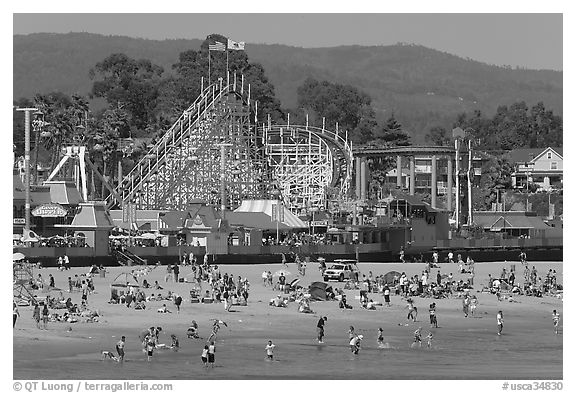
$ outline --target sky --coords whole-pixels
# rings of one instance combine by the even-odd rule
[[[291,13],[257,14],[253,13],[219,14],[178,13],[120,14],[91,13],[75,14],[33,14],[15,13],[13,17],[13,34],[24,34],[43,32],[63,33],[72,32],[85,32],[153,39],[204,38],[211,33],[220,33],[234,40],[249,43],[281,44],[303,47],[329,47],[343,45],[391,45],[400,42],[417,44],[491,64],[516,66],[533,69],[563,70],[563,15],[559,13],[508,14],[472,13],[411,13],[381,13],[373,14],[365,13],[315,14]]]

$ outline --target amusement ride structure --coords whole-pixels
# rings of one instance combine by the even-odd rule
[[[309,126],[285,125],[272,125],[268,116],[268,123],[257,126],[258,102],[250,99],[250,85],[245,90],[243,81],[237,84],[235,75],[233,83],[224,86],[222,80],[203,89],[201,94],[123,179],[116,189],[107,198],[109,208],[135,204],[138,209],[161,209],[178,210],[185,209],[192,201],[202,200],[209,204],[220,205],[223,210],[236,208],[245,199],[280,199],[287,207],[295,212],[305,212],[312,208],[322,208],[326,206],[328,189],[336,190],[340,197],[345,197],[350,187],[353,159],[351,145],[347,137],[347,133]]]

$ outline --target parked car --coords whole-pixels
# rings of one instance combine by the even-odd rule
[[[356,260],[351,260],[337,259],[329,268],[324,271],[323,278],[324,281],[335,280],[342,282],[343,281],[353,279],[357,281],[360,275],[360,271],[356,264]]]

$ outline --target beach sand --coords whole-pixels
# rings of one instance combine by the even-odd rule
[[[290,303],[287,309],[270,307],[267,302],[278,293],[262,285],[261,271],[282,269],[283,265],[220,265],[220,271],[248,277],[251,284],[248,306],[231,308],[233,312],[226,312],[222,304],[190,304],[189,297],[190,283],[163,282],[167,266],[160,266],[145,277],[150,284],[157,280],[164,287],[163,294],[170,290],[181,295],[184,300],[180,315],[172,303],[165,301],[149,303],[149,308],[141,311],[107,303],[110,296],[110,284],[117,275],[132,270],[127,267],[108,268],[106,278],[94,277],[96,292],[88,298],[90,307],[98,309],[102,315],[99,323],[49,323],[47,330],[38,330],[32,318],[32,307],[19,307],[21,315],[13,332],[13,379],[341,379],[562,379],[562,334],[554,335],[551,315],[553,308],[563,313],[562,300],[549,295],[541,298],[520,296],[514,298],[520,303],[498,302],[495,295],[476,293],[487,280],[488,273],[498,278],[504,263],[476,263],[475,289],[470,293],[478,295],[479,305],[473,317],[464,318],[460,299],[415,298],[419,319],[405,327],[407,310],[400,296],[392,296],[392,307],[378,307],[374,312],[360,308],[357,298],[359,291],[346,291],[352,310],[340,310],[336,301],[310,303],[315,314],[298,314],[296,303]],[[169,344],[172,332],[180,338],[180,351],[156,350],[152,362],[147,362],[137,335],[149,326],[162,326],[160,342]],[[229,324],[220,330],[216,343],[216,368],[204,370],[199,356],[211,329],[211,317],[223,320]],[[362,273],[367,275],[370,270],[376,275],[395,270],[412,275],[422,273],[425,264],[377,264],[359,263]],[[88,268],[76,268],[62,272],[52,268],[35,271],[47,279],[49,273],[54,275],[57,286],[76,303],[80,303],[81,293],[67,293],[67,277],[87,272]],[[126,338],[126,362],[100,361],[102,350],[114,351],[115,344],[123,334]],[[423,326],[423,338],[431,330],[434,334],[433,348],[410,348],[415,328]],[[347,330],[351,324],[364,337],[360,354],[354,355],[349,351]],[[562,283],[562,263],[535,262],[538,273],[543,277],[550,268],[557,270],[558,282]],[[322,280],[316,263],[311,263],[300,283],[306,288],[310,282]],[[316,342],[316,323],[320,316],[327,316],[325,344]],[[192,319],[198,321],[200,334],[205,340],[186,339],[186,330]],[[427,305],[436,301],[439,329],[430,329]],[[457,273],[458,264],[441,264],[442,274],[452,272],[456,280],[468,277]],[[505,314],[503,336],[497,336],[496,314],[499,309]],[[385,340],[391,348],[378,348],[376,339],[378,327],[383,327]],[[273,361],[267,361],[264,349],[269,339],[276,345]],[[165,302],[172,314],[159,314],[156,310]],[[192,278],[190,267],[182,267],[180,277]],[[290,264],[287,269],[293,273],[288,280],[297,277],[295,264]],[[516,262],[517,280],[522,280],[522,266]],[[371,298],[383,302],[383,295],[371,294]],[[333,287],[343,287],[342,283],[331,282]],[[433,269],[431,277],[435,279],[437,269]],[[159,292],[148,288],[146,294]]]

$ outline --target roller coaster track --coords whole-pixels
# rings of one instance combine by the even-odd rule
[[[201,94],[123,179],[116,189],[117,199],[112,194],[106,199],[108,208],[124,206],[130,202],[141,209],[157,209],[184,210],[191,203],[199,199],[211,204],[235,208],[245,199],[270,199],[273,182],[280,186],[282,198],[293,211],[300,211],[325,206],[328,187],[335,188],[343,196],[347,195],[352,177],[353,154],[346,133],[311,126],[279,125],[265,125],[257,128],[252,121],[252,104],[243,92],[236,91],[235,85],[225,86],[214,84],[207,87]],[[221,200],[221,184],[225,184],[225,201]]]

